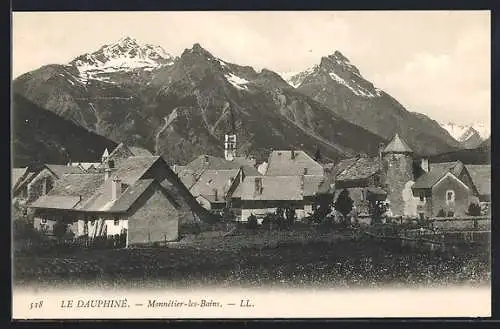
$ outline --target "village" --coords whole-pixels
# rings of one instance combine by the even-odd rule
[[[466,165],[461,162],[432,163],[426,158],[418,157],[397,133],[387,145],[381,145],[378,157],[358,156],[344,159],[336,163],[322,163],[319,150],[313,157],[301,150],[273,150],[266,161],[258,164],[255,159],[237,156],[236,134],[225,134],[224,156],[200,155],[187,164],[169,166],[164,158],[141,148],[120,144],[113,150],[104,150],[100,161],[89,163],[46,164],[33,168],[13,168],[14,249],[22,260],[24,255],[48,256],[53,249],[77,254],[84,249],[135,250],[152,250],[159,248],[169,254],[184,255],[187,247],[233,253],[233,257],[240,257],[245,248],[275,248],[288,243],[311,244],[311,249],[317,243],[333,244],[335,239],[357,236],[362,231],[376,241],[389,245],[399,238],[396,248],[412,247],[416,254],[436,250],[446,251],[458,241],[469,248],[482,248],[489,239],[491,218],[490,165]],[[23,262],[17,271],[39,276],[43,270],[34,270]],[[129,264],[131,258],[122,258],[122,262]]]

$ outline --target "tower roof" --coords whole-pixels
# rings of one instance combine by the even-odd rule
[[[413,153],[413,150],[408,146],[404,140],[400,138],[398,134],[396,133],[390,142],[385,148],[382,153]]]

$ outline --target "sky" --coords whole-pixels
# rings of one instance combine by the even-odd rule
[[[440,122],[452,122],[460,124],[481,123],[490,125],[490,78],[491,64],[490,11],[343,11],[219,12],[14,12],[12,20],[12,74],[13,78],[47,64],[63,64],[82,54],[92,52],[104,45],[112,43],[128,35],[140,42],[162,46],[170,54],[177,56],[195,43],[199,43],[214,55],[229,62],[252,66],[258,70],[265,68],[281,73],[301,71],[319,63],[321,58],[339,50],[358,68],[366,79],[395,98],[408,110],[423,113]]]

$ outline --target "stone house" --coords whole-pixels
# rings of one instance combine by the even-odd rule
[[[482,209],[483,214],[490,214],[491,208],[491,165],[465,165],[466,168],[471,178],[473,183],[477,190],[477,196]]]
[[[454,217],[467,216],[468,208],[470,203],[479,203],[479,193],[466,167],[459,161],[455,162],[435,163],[429,164],[429,170],[418,179],[412,187],[413,195],[419,198],[417,210],[420,218],[424,218],[435,217],[441,214],[447,217]]]
[[[53,187],[56,181],[60,179],[67,174],[82,173],[86,172],[82,168],[78,167],[53,164],[44,164],[42,166],[31,168],[25,172],[24,176],[17,183],[14,188],[13,197],[22,203],[28,205],[42,196],[48,193]]]
[[[118,234],[127,230],[127,245],[171,241],[176,240],[183,225],[211,219],[210,215],[195,199],[163,159],[158,156],[133,156],[118,162],[114,167],[115,161],[108,162],[108,166],[103,172],[66,175],[56,185],[54,189],[31,206],[35,211],[35,223],[52,224],[59,220],[69,224],[70,230],[77,236],[87,235],[91,237]]]
[[[240,157],[234,157],[231,161],[213,156],[209,155],[201,155],[186,165],[184,166],[175,166],[175,170],[179,178],[192,194],[205,209],[218,213],[222,212],[224,208],[230,207],[238,213],[240,205],[239,199],[232,199],[232,195],[246,175],[260,175],[254,166],[255,162],[253,160]]]
[[[304,209],[305,205],[303,194],[303,176],[271,176],[262,175],[258,176],[247,176],[235,192],[235,197],[241,198],[241,221],[246,222],[252,214],[257,217],[260,223],[266,214],[271,213],[275,213],[278,207],[282,208],[286,208],[290,207],[295,209],[297,219],[302,219],[305,215]]]

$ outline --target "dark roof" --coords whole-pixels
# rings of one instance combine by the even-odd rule
[[[478,191],[479,195],[491,195],[491,165],[465,165],[466,168],[470,175],[472,179],[473,183]]]
[[[302,176],[247,176],[241,184],[241,200],[276,200],[280,201],[295,200],[303,200]],[[261,179],[262,183],[262,193],[256,193],[255,188],[255,183],[256,179]]]
[[[66,174],[80,174],[85,172],[81,167],[75,166],[62,165],[54,164],[45,164],[45,168],[46,167],[59,179]]]
[[[360,158],[353,158],[344,160],[339,163],[336,168],[336,181],[348,181],[355,180],[366,179],[370,177],[379,172],[382,168],[380,161],[376,158],[358,157]]]
[[[87,173],[83,174],[67,174],[58,180],[56,182],[54,186],[47,195],[41,197],[32,204],[31,206],[35,208],[46,208],[69,209],[74,209],[74,204],[70,208],[68,205],[72,199],[60,199],[60,197],[74,197],[85,201],[92,196],[95,192],[104,182],[104,177],[101,173],[97,174],[90,174]],[[68,203],[64,203],[64,206],[58,203],[62,200],[68,200]]]
[[[111,178],[118,178],[124,183],[131,185],[135,183],[148,169],[152,167],[154,163],[161,158],[158,156],[133,156],[122,160],[116,166],[111,175]]]
[[[413,189],[428,189],[433,187],[447,172],[451,172],[457,179],[463,169],[463,164],[459,161],[455,162],[437,163],[431,163],[430,166],[429,171],[418,178],[412,188]]]
[[[324,171],[322,166],[303,151],[298,150],[294,151],[290,150],[279,150],[275,151],[272,151],[269,157],[267,170],[266,172],[266,176],[289,176],[304,175],[304,169],[307,168],[307,175],[316,175],[320,176],[323,175]],[[292,152],[296,155],[292,159]]]
[[[396,133],[392,139],[382,152],[384,153],[413,153],[413,151],[400,136]]]
[[[47,195],[40,198],[33,203],[32,207],[40,208],[57,209],[73,209],[80,201],[80,197],[70,196],[57,196]]]
[[[11,188],[14,189],[14,188],[21,180],[27,172],[27,167],[23,168],[12,168],[12,175]]]
[[[237,175],[238,175],[239,169],[230,169],[228,170],[205,170],[196,182],[190,189],[191,194],[196,197],[202,195],[208,198],[211,196],[215,196],[215,189],[217,192],[217,198],[223,200],[229,189],[232,185]]]

